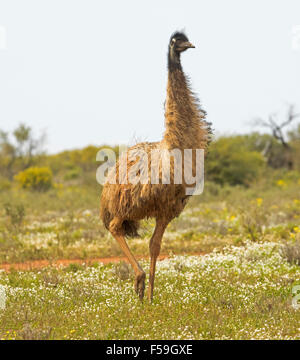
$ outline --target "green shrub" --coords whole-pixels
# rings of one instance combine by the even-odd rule
[[[77,167],[73,167],[75,168],[72,168],[68,171],[67,172],[64,176],[64,179],[65,181],[72,180],[79,178],[82,173],[82,172],[81,168]]]
[[[226,184],[233,185],[249,185],[250,182],[254,180],[265,167],[265,161],[263,157],[259,152],[249,149],[249,145],[244,137],[240,136],[236,136],[234,137],[222,137],[218,139],[211,144],[208,158],[206,164],[206,170],[208,177],[208,179],[222,185]]]
[[[15,178],[21,186],[23,188],[32,190],[37,191],[46,191],[53,186],[53,177],[52,172],[49,168],[45,167],[32,167],[20,172],[17,176],[16,174]]]
[[[11,225],[13,225],[15,227],[19,227],[22,223],[25,216],[25,209],[23,205],[23,204],[14,205],[10,203],[6,203],[5,205],[4,203],[4,207],[6,214],[10,219]]]
[[[10,189],[11,187],[11,183],[8,179],[2,178],[0,176],[0,191],[4,191]]]

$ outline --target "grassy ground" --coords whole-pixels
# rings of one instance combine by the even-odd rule
[[[46,193],[37,194],[15,188],[0,194],[0,263],[17,262],[40,259],[55,260],[61,258],[73,259],[78,258],[85,259],[95,257],[117,256],[122,254],[118,245],[99,221],[100,190],[96,187],[60,186]],[[262,183],[253,188],[220,188],[208,183],[204,195],[192,198],[184,212],[168,226],[163,242],[162,254],[188,254],[211,251],[215,248],[219,249],[228,244],[243,244],[248,238],[252,241],[290,241],[300,237],[300,198],[299,194],[300,184],[294,181],[289,184],[281,183],[270,186]],[[154,221],[142,223],[141,237],[129,240],[130,246],[136,255],[148,255],[148,243],[154,227]],[[25,215],[21,212],[20,207],[24,207]]]
[[[6,288],[7,298],[7,307],[2,312],[0,319],[0,336],[4,339],[191,339],[300,339],[300,311],[292,307],[292,287],[299,283],[300,275],[300,267],[285,260],[283,248],[277,243],[265,243],[261,244],[248,242],[244,247],[228,247],[221,253],[214,252],[204,256],[176,256],[158,263],[154,304],[139,302],[133,290],[131,272],[125,264],[85,267],[72,265],[64,269],[47,268],[41,271],[31,272],[13,272],[8,275],[1,273],[0,282]],[[148,269],[148,263],[144,262],[144,268]]]
[[[0,273],[0,285],[4,286],[7,297],[5,310],[0,310],[0,338],[9,339],[72,339],[214,339],[283,338],[300,339],[300,311],[292,307],[292,288],[300,282],[300,183],[298,178],[291,179],[262,180],[248,189],[236,187],[220,187],[207,182],[204,194],[199,197],[193,197],[184,212],[168,226],[163,242],[162,253],[172,256],[158,264],[154,303],[139,303],[134,293],[132,272],[126,264],[85,266],[71,265],[64,269],[47,268],[37,271]],[[99,211],[100,189],[95,186],[65,185],[57,186],[46,193],[37,194],[14,187],[0,193],[0,264],[40,259],[56,260],[61,258],[76,259],[122,255],[118,246],[99,221]],[[135,254],[148,256],[148,245],[154,222],[144,223],[140,238],[129,240],[129,245]],[[201,252],[209,253],[203,257],[190,255]],[[143,267],[148,271],[148,261],[142,261]]]

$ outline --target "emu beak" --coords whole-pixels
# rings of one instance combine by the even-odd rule
[[[185,48],[195,48],[195,47],[192,43],[188,42],[186,42],[182,44]]]

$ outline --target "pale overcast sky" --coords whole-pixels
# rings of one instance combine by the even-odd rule
[[[196,0],[192,1],[158,0],[147,1],[127,0],[0,0],[0,129],[10,131],[22,122],[32,126],[36,133],[45,129],[48,135],[47,150],[52,152],[89,145],[129,143],[135,138],[148,141],[160,140],[164,129],[163,105],[166,89],[166,55],[169,38],[174,30],[184,28],[190,40],[197,47],[183,54],[182,61],[185,72],[190,76],[194,90],[198,95],[217,133],[242,133],[251,130],[248,124],[254,117],[284,110],[287,103],[294,103],[300,111],[300,0]]]

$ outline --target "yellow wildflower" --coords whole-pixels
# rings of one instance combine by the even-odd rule
[[[276,182],[277,186],[281,187],[282,188],[286,187],[287,184],[286,183],[284,180],[281,179]]]
[[[261,198],[257,198],[256,201],[258,207],[260,207],[262,205],[263,199]]]

